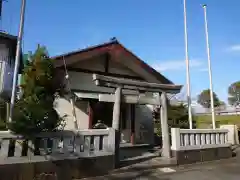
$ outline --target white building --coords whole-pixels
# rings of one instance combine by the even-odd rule
[[[69,81],[65,81],[65,84],[70,87],[72,93],[74,93],[75,99],[75,111],[78,129],[91,129],[98,120],[102,120],[106,124],[111,127],[112,121],[113,103],[99,102],[99,94],[113,94],[115,89],[96,86],[93,82],[93,74],[97,74],[133,80],[140,80],[153,83],[169,84],[173,84],[172,82],[148,65],[131,52],[121,45],[118,41],[114,40],[109,42],[85,49],[57,56],[52,58],[55,62],[55,66],[58,70],[59,77],[64,77],[68,71],[69,77]],[[121,113],[121,122],[122,142],[141,143],[152,144],[153,140],[154,128],[153,129],[152,105],[124,104],[123,103]],[[73,109],[69,99],[66,97],[58,99],[56,108],[61,116],[66,116],[66,129],[74,129],[75,127]],[[151,93],[137,92],[136,91],[124,90],[124,94],[136,94],[148,96],[154,96]],[[66,70],[65,68],[64,61],[66,64]]]

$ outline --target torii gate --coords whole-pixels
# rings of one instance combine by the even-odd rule
[[[166,93],[176,94],[179,93],[182,87],[181,85],[164,84],[150,83],[142,81],[131,80],[127,79],[123,79],[106,76],[95,74],[93,74],[93,80],[97,86],[102,86],[106,87],[115,88],[115,95],[107,95],[103,94],[99,95],[99,101],[114,102],[112,128],[116,129],[116,135],[115,148],[116,156],[118,156],[119,147],[120,141],[120,107],[122,102],[129,103],[135,103],[146,104],[159,105],[160,107],[161,122],[162,134],[163,147],[162,148],[162,156],[168,158],[171,156],[170,149],[170,144],[168,127],[167,106],[167,98]],[[159,94],[154,98],[133,96],[127,95],[123,95],[122,92],[123,89],[133,90],[141,92],[151,92]]]

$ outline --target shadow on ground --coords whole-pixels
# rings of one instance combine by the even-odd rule
[[[169,178],[164,178],[166,177],[160,178],[162,177],[156,177],[151,170],[147,171],[137,171],[129,173],[116,174],[103,177],[98,177],[95,179],[93,178],[92,180],[135,180],[139,179],[143,180],[147,179],[145,180],[172,180]]]
[[[146,157],[142,156],[134,159],[124,160],[123,159],[120,163],[120,164],[119,168],[123,168],[124,167],[129,166],[140,163],[151,160],[152,159],[158,157],[157,155],[151,155]]]

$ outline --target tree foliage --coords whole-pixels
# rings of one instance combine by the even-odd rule
[[[220,101],[220,103],[218,107],[216,108],[217,110],[222,111],[226,110],[227,106],[227,105],[224,101]]]
[[[202,107],[206,108],[210,108],[211,106],[210,90],[208,89],[204,90],[198,95],[197,103],[198,102]],[[219,107],[221,104],[221,102],[215,92],[213,92],[214,107]]]
[[[167,103],[168,121],[169,128],[180,128],[185,129],[189,128],[188,114],[188,110],[187,106],[182,103],[181,103],[174,105],[170,104],[170,102],[168,99]],[[153,111],[153,116],[157,123],[155,124],[158,124],[157,127],[159,129],[158,131],[158,135],[161,135],[161,127],[159,123],[160,123],[160,109],[159,107],[155,107]],[[196,124],[194,118],[193,121],[193,127],[196,127]]]
[[[169,124],[171,127],[172,128],[180,128],[185,129],[189,128],[188,111],[188,110],[187,106],[182,103],[181,104],[175,105],[170,105],[170,107],[168,109],[168,118]],[[193,119],[193,125],[195,128],[195,122]]]
[[[54,76],[55,72],[52,60],[49,57],[46,48],[39,46],[33,55],[31,55],[31,62],[27,62],[23,74],[23,80],[21,86],[22,93],[20,99],[16,101],[15,106],[13,113],[13,117],[12,121],[9,125],[9,127],[13,132],[22,134],[26,135],[30,135],[36,133],[47,131],[56,131],[62,124],[63,120],[58,114],[54,108],[54,102],[57,97],[62,91],[63,88],[60,81]]]
[[[228,99],[228,103],[233,106],[235,106],[235,107],[240,105],[240,81],[238,81],[236,82],[231,84],[228,88],[228,95],[229,95]]]

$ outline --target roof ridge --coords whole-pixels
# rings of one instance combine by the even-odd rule
[[[85,48],[83,48],[76,50],[66,53],[64,53],[60,55],[52,56],[51,59],[55,59],[60,57],[67,56],[77,53],[82,52],[88,51],[101,47],[113,44],[120,44],[116,37],[114,37],[110,39],[110,41],[105,42],[98,44],[89,46]]]
[[[120,47],[126,52],[137,60],[136,63],[137,63],[149,73],[156,77],[159,81],[165,84],[175,84],[159,72],[157,71],[147,63],[142,60],[141,58],[136,55],[130,50],[123,45],[114,37],[110,39],[110,41],[100,44],[86,48],[60,55],[52,57],[50,58],[56,60],[60,59],[64,57],[67,57],[78,54],[79,53],[86,53],[90,51],[93,51],[99,48],[99,49],[103,48],[104,50],[105,46],[107,49],[110,45],[110,48],[113,44],[114,46],[113,50],[117,51],[115,50],[119,47]],[[61,64],[59,65],[55,65],[57,66],[61,66]],[[105,53],[107,53],[106,50],[105,48]]]

